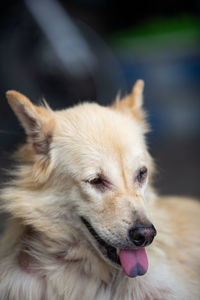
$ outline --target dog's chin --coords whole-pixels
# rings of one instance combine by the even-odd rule
[[[97,250],[101,257],[103,257],[106,262],[119,269],[121,266],[121,265],[118,253],[118,249],[110,245],[98,235],[98,234],[89,222],[83,217],[81,217],[81,220],[88,230],[90,235],[92,236],[93,240],[92,244],[93,244],[96,250]]]

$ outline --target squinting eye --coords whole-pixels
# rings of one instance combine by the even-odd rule
[[[107,189],[110,189],[111,188],[111,184],[109,180],[102,175],[100,174],[98,175],[94,178],[90,180],[86,180],[87,184],[88,183],[95,188],[100,191],[103,192]]]
[[[92,185],[97,185],[95,186],[101,185],[105,184],[104,183],[103,179],[101,177],[97,177],[93,179],[88,182]]]
[[[144,183],[145,179],[146,181],[147,173],[147,168],[145,167],[143,167],[139,169],[138,173],[136,178],[137,180],[140,184]]]

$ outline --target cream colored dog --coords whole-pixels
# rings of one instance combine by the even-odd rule
[[[52,111],[47,104],[40,106],[33,105],[28,98],[15,91],[7,91],[8,102],[23,126],[27,135],[27,143],[14,155],[18,163],[16,168],[11,171],[12,179],[2,191],[2,202],[1,209],[11,215],[6,231],[1,241],[0,256],[0,300],[174,300],[200,300],[200,204],[192,200],[173,198],[162,198],[155,194],[151,186],[153,167],[152,160],[147,150],[144,135],[148,130],[142,105],[143,81],[138,80],[133,88],[132,93],[123,99],[118,99],[111,107],[105,107],[92,103],[85,103],[66,110]]]

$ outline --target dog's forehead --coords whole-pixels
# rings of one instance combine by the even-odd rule
[[[59,133],[62,140],[62,149],[65,149],[67,158],[68,156],[72,165],[72,161],[77,162],[82,168],[92,172],[92,169],[103,167],[109,169],[109,165],[113,167],[116,161],[116,169],[118,166],[118,162],[124,160],[128,166],[128,164],[132,165],[134,161],[141,160],[144,158],[146,150],[143,135],[139,125],[136,120],[130,118],[109,108],[104,107],[94,104],[85,104],[59,113],[58,124],[60,124]]]
[[[83,148],[87,146],[97,148],[101,150],[104,149],[110,149],[114,148],[122,151],[128,147],[139,148],[134,146],[143,143],[144,138],[140,127],[136,120],[130,118],[125,115],[115,111],[108,107],[103,107],[96,104],[86,103],[64,111],[60,113],[57,122],[61,124],[60,129],[60,134],[66,137],[66,144],[69,140],[70,144],[76,143],[76,145],[81,144]]]

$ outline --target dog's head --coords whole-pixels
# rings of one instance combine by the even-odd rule
[[[119,98],[111,107],[103,107],[93,103],[86,103],[61,111],[53,111],[47,106],[34,106],[29,99],[17,92],[13,91],[7,92],[8,102],[23,126],[27,135],[27,144],[16,153],[20,163],[14,183],[16,187],[14,196],[9,194],[9,189],[6,197],[12,199],[6,204],[8,209],[16,216],[24,220],[25,224],[30,224],[55,239],[65,239],[74,233],[68,229],[73,227],[79,234],[79,238],[85,239],[91,243],[101,257],[114,266],[121,266],[129,276],[143,275],[147,269],[147,260],[144,248],[153,241],[156,231],[149,219],[147,190],[152,171],[152,162],[147,150],[144,137],[147,127],[142,106],[143,81],[139,80],[135,85],[131,94],[121,100]]]

